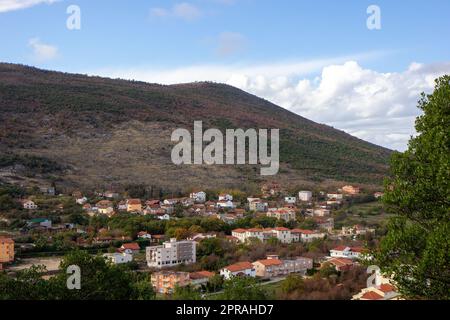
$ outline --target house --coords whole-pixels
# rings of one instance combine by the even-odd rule
[[[268,208],[268,203],[258,198],[250,198],[249,201],[249,210],[257,212],[266,212]]]
[[[85,197],[80,197],[82,198],[77,198],[76,201],[76,203],[82,205],[84,204],[89,200]]]
[[[398,300],[403,299],[401,295],[397,290],[395,286],[391,282],[391,280],[382,276],[377,274],[375,280],[375,285],[373,286],[362,289],[359,293],[353,296],[352,300]]]
[[[73,192],[72,193],[72,197],[77,198],[75,199],[82,198],[83,196],[81,192],[82,191],[77,190]]]
[[[347,271],[353,267],[355,263],[354,262],[353,260],[346,258],[332,258],[328,260],[324,263],[332,265],[337,271]]]
[[[384,196],[384,193],[382,192],[375,192],[374,195],[375,198],[378,199]]]
[[[119,249],[120,252],[124,252],[130,254],[134,254],[139,252],[140,250],[140,248],[139,244],[134,242],[135,243],[124,243]]]
[[[226,280],[230,279],[235,276],[243,276],[256,277],[256,271],[254,268],[253,264],[247,261],[243,262],[239,262],[228,266],[221,269],[220,273],[224,278]]]
[[[329,209],[321,208],[315,208],[313,211],[313,216],[321,217],[328,216],[330,215],[330,211]]]
[[[56,195],[56,191],[54,187],[48,187],[42,186],[40,187],[39,188],[40,192],[44,194],[51,195],[49,196],[54,196]]]
[[[119,197],[119,193],[112,191],[109,190],[104,192],[104,197],[111,199],[114,199]]]
[[[300,202],[301,201],[306,202],[310,202],[312,199],[312,192],[310,191],[300,191],[298,194]]]
[[[145,206],[148,208],[160,208],[161,202],[160,200],[148,200],[145,202]]]
[[[166,220],[166,221],[170,220],[170,215],[168,213],[162,212],[158,212],[156,215],[157,219],[162,220]]]
[[[221,194],[218,196],[218,200],[221,201],[233,201],[233,196],[229,194]]]
[[[142,204],[140,199],[127,199],[126,203],[127,207],[127,212],[141,212],[142,210]]]
[[[145,231],[142,231],[138,233],[137,236],[140,240],[141,239],[151,240],[152,237],[150,233],[149,235],[149,233]]]
[[[361,247],[352,247],[344,246],[342,245],[330,250],[330,256],[333,257],[355,259],[361,258],[365,250]]]
[[[278,239],[281,243],[290,243],[292,242],[291,235],[291,230],[287,228],[283,227],[279,227],[271,229],[268,230],[272,233],[272,237],[274,237]]]
[[[163,294],[169,294],[173,293],[176,287],[181,287],[191,284],[189,273],[187,272],[163,271],[158,271],[160,272],[155,272],[151,274],[151,282],[153,287],[156,292]]]
[[[175,238],[171,238],[170,241],[165,241],[162,245],[158,246],[146,247],[146,258],[148,266],[158,268],[169,267],[181,264],[191,264],[196,262],[196,242],[188,240],[183,241],[179,241]]]
[[[314,217],[313,219],[317,225],[319,229],[328,230],[326,231],[331,232],[334,228],[334,218],[332,217]]]
[[[234,207],[234,203],[230,200],[219,200],[216,204],[217,208],[229,209],[233,209]]]
[[[296,197],[289,196],[284,198],[285,203],[291,204],[295,204],[296,202]]]
[[[337,193],[328,193],[327,195],[327,199],[332,200],[343,200],[343,194]]]
[[[360,193],[360,188],[358,187],[353,186],[349,185],[345,185],[347,186],[342,187],[342,192],[344,192],[346,194],[352,195],[356,195]]]
[[[121,211],[126,211],[127,209],[127,205],[126,201],[120,201],[117,206],[118,210]]]
[[[344,236],[355,236],[364,235],[368,233],[375,233],[375,229],[371,228],[367,228],[360,225],[355,225],[351,227],[347,227],[343,226],[341,230],[341,235]]]
[[[293,229],[291,232],[293,240],[293,241],[298,242],[305,242],[305,243],[313,241],[317,239],[321,239],[325,238],[326,234],[322,232],[310,230],[300,229]]]
[[[40,227],[44,228],[49,229],[52,227],[52,221],[48,219],[44,218],[34,218],[36,219],[32,219],[27,222],[27,227],[32,228]]]
[[[215,274],[215,273],[203,270],[204,271],[193,272],[189,273],[190,284],[195,287],[197,287],[202,286],[207,284],[210,278],[212,278]]]
[[[204,203],[206,200],[206,193],[203,191],[198,191],[190,193],[190,198],[194,200],[195,202],[200,203]]]
[[[38,206],[31,200],[26,200],[22,201],[23,208],[29,210],[34,210],[38,209]]]
[[[272,209],[267,212],[267,217],[273,217],[278,219],[279,220],[283,220],[287,222],[296,220],[296,214],[295,210],[287,208],[281,208],[279,209]]]
[[[125,252],[120,252],[115,253],[107,253],[103,255],[103,256],[114,264],[120,264],[132,262],[133,258],[132,254]]]
[[[97,201],[96,205],[98,213],[102,214],[111,215],[113,214],[114,210],[113,203],[109,200],[102,200],[98,202]]]
[[[281,260],[275,255],[269,255],[266,259],[253,262],[253,265],[256,271],[256,276],[264,278],[272,278],[276,277],[283,276],[293,273],[299,273],[306,274],[306,271],[313,268],[313,260],[309,258],[300,257],[294,258],[296,259]]]
[[[0,265],[4,263],[9,263],[14,261],[15,254],[14,251],[14,240],[11,238],[4,237],[0,237]]]

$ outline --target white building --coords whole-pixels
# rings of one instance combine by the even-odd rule
[[[160,268],[173,266],[181,264],[191,264],[196,262],[196,242],[187,240],[182,241],[178,241],[174,238],[173,238],[159,246],[152,246],[146,248],[146,257],[147,263],[149,267]]]
[[[310,230],[297,229],[293,229],[291,232],[291,236],[293,240],[293,242],[309,242],[313,241],[317,239],[321,239],[325,238],[326,234],[322,232]]]
[[[29,210],[34,210],[38,208],[38,207],[33,201],[29,200],[25,200],[24,202],[23,200],[23,208]]]
[[[252,263],[248,262],[239,262],[232,265],[227,266],[220,270],[220,275],[224,277],[225,280],[231,279],[232,277],[237,276],[243,276],[256,277],[256,271]]]
[[[330,255],[331,257],[344,258],[353,259],[362,258],[363,248],[359,247],[358,247],[339,246],[335,248],[330,250]]]
[[[202,191],[198,191],[200,192],[194,192],[190,193],[190,198],[194,200],[196,202],[200,203],[204,203],[206,200],[206,193]]]
[[[252,211],[259,212],[263,212],[267,211],[268,207],[268,203],[263,201],[258,198],[257,199],[253,199],[250,203],[249,201],[249,209]]]
[[[131,262],[133,259],[133,255],[125,252],[122,253],[108,253],[103,255],[106,259],[110,260],[113,264],[121,264]]]
[[[331,200],[333,199],[338,200],[342,200],[343,198],[343,194],[335,193],[331,193],[327,194],[327,199]]]
[[[80,198],[76,199],[76,203],[82,205],[86,203],[88,199],[85,197]]]
[[[312,200],[312,192],[310,191],[300,191],[298,195],[299,195],[299,200],[301,201],[308,202]]]
[[[234,208],[234,203],[230,200],[221,200],[217,202],[216,205],[217,208],[232,209]]]
[[[285,203],[291,204],[295,204],[296,202],[296,197],[288,196],[289,197],[285,197]]]
[[[229,194],[221,194],[218,196],[218,200],[221,201],[233,201],[233,196]]]

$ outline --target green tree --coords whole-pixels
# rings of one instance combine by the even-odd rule
[[[236,276],[224,282],[224,286],[223,299],[228,300],[264,300],[268,299],[267,293],[258,283],[254,278],[250,277],[240,276]]]
[[[176,286],[172,296],[172,299],[177,300],[200,300],[201,298],[200,292],[188,284],[187,286]]]
[[[303,291],[304,287],[304,282],[301,276],[293,274],[290,274],[286,279],[282,281],[280,288],[280,291],[284,294],[288,294],[298,290]]]
[[[435,92],[430,95],[423,94],[418,107],[424,112],[416,121],[416,130],[418,135],[410,140],[408,150],[403,153],[394,153],[391,160],[391,176],[387,180],[383,199],[388,211],[398,215],[388,223],[388,232],[381,242],[379,252],[375,255],[383,271],[392,276],[402,293],[413,298],[450,299],[450,265],[449,261],[450,243],[450,87],[450,76],[445,76],[436,80]]]

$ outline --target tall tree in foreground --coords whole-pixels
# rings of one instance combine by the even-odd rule
[[[388,224],[388,233],[381,243],[380,250],[376,256],[382,270],[392,276],[402,293],[411,298],[450,299],[450,263],[449,259],[450,245],[450,76],[444,76],[436,80],[435,92],[430,95],[423,94],[418,107],[424,112],[416,121],[416,130],[418,135],[410,140],[408,150],[403,153],[395,153],[391,160],[391,175],[386,184],[383,200],[389,211],[398,215]]]

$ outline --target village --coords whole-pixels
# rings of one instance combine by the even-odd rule
[[[79,249],[102,255],[110,264],[130,266],[135,272],[147,272],[153,288],[160,298],[169,298],[179,288],[189,287],[206,297],[220,294],[223,283],[237,277],[249,277],[257,279],[262,285],[275,286],[291,275],[312,279],[318,275],[327,277],[357,269],[362,273],[365,269],[364,261],[370,260],[370,250],[376,247],[382,226],[364,222],[353,225],[351,219],[341,221],[341,216],[355,205],[375,205],[383,194],[379,192],[368,193],[355,186],[347,185],[335,190],[322,191],[302,190],[290,194],[277,183],[268,183],[261,186],[261,192],[255,196],[236,191],[213,193],[201,190],[193,190],[183,197],[162,197],[158,199],[142,199],[112,190],[87,194],[75,189],[68,195],[57,193],[52,187],[35,189],[33,195],[22,192],[21,197],[14,199],[21,206],[0,211],[2,222],[0,230],[0,269],[11,274],[37,263],[45,266],[49,277],[57,271],[61,255],[68,251]],[[397,299],[399,295],[388,279],[377,277],[377,285],[359,290],[351,295],[353,299],[368,300],[382,300]],[[19,211],[22,219],[15,219]]]

